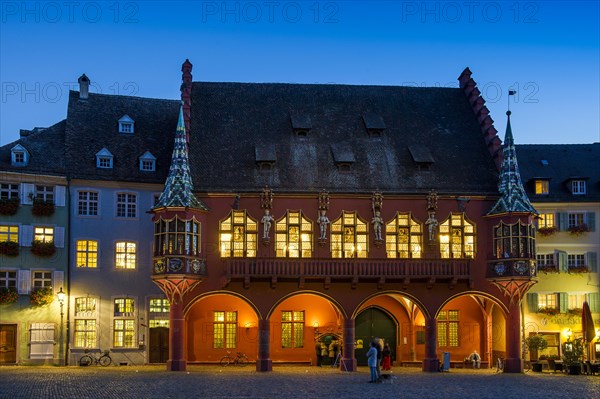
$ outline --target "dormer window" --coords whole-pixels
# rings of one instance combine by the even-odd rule
[[[356,160],[351,148],[348,143],[337,143],[330,146],[332,153],[334,161],[340,172],[350,172],[351,170],[352,164],[354,164]]]
[[[380,115],[370,112],[363,115],[363,120],[368,133],[370,137],[381,137],[386,127],[385,123]]]
[[[274,146],[271,144],[260,144],[255,146],[255,159],[258,166],[260,170],[271,170],[277,159],[276,156],[276,152]]]
[[[305,114],[297,113],[293,113],[290,118],[291,118],[291,122],[293,130],[297,137],[306,138],[312,128],[312,122],[310,116]]]
[[[29,159],[29,153],[24,147],[18,144],[11,149],[11,166],[27,166]]]
[[[571,191],[573,195],[585,195],[586,193],[586,181],[584,180],[572,180],[571,183]]]
[[[134,120],[127,115],[124,115],[123,117],[119,119],[119,133],[129,134],[133,134],[134,132]]]
[[[105,148],[102,149],[102,150],[97,153],[96,154],[96,164],[97,168],[103,168],[108,169],[113,168],[113,155]]]
[[[537,179],[535,180],[534,181],[534,191],[536,195],[548,195],[549,193],[549,180]]]
[[[154,172],[156,169],[156,158],[148,151],[147,151],[139,158],[140,162],[140,171],[149,172]]]
[[[435,162],[433,155],[431,153],[430,149],[424,146],[420,145],[409,145],[408,148],[411,155],[415,164],[419,170],[429,170],[430,166]]]

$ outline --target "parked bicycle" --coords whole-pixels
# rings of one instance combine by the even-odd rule
[[[79,363],[80,366],[88,366],[93,364],[95,365],[108,366],[112,363],[112,359],[109,354],[109,350],[101,351],[97,355],[91,352],[86,349],[84,355],[80,358]]]
[[[229,365],[230,364],[234,364],[242,367],[247,365],[249,361],[248,357],[243,353],[238,351],[235,357],[231,357],[231,352],[227,350],[227,355],[221,358],[220,363],[220,365],[224,367]]]

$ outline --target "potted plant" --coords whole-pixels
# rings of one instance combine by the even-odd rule
[[[547,348],[548,344],[544,337],[541,335],[535,334],[537,335],[531,335],[525,339],[525,344],[528,349],[530,353],[534,351],[536,352],[541,351]],[[532,358],[532,370],[538,372],[542,372],[542,364],[537,359],[533,360]]]
[[[558,232],[558,228],[555,226],[551,226],[553,227],[539,227],[537,231],[540,236],[545,237],[550,236]]]
[[[38,306],[42,306],[51,303],[54,299],[53,291],[51,287],[44,287],[42,288],[35,289],[30,292],[30,302],[34,305]]]
[[[19,253],[19,246],[17,242],[11,241],[2,241],[4,242],[0,242],[0,254],[13,257],[18,255]]]
[[[584,347],[583,345],[582,338],[576,338],[576,339],[567,341],[563,345],[563,357],[562,355],[563,363],[568,370],[568,374],[573,375],[577,375],[581,374],[581,368],[584,351]]]
[[[568,231],[571,235],[575,235],[577,236],[589,231],[587,224],[583,223],[578,225],[572,226],[567,229]]]
[[[19,206],[20,201],[18,197],[14,197],[12,198],[4,199],[0,199],[0,214],[5,215],[12,215],[16,214],[17,211]]]
[[[32,214],[36,216],[51,216],[55,211],[55,203],[51,200],[46,200],[39,198],[34,197],[32,200]]]
[[[15,288],[11,287],[1,287],[0,290],[0,305],[9,304],[11,304],[17,301],[19,296],[17,291]]]
[[[553,316],[558,314],[560,313],[560,309],[551,307],[539,307],[537,313],[540,313],[545,314],[549,316]]]
[[[44,257],[48,257],[54,255],[56,249],[53,241],[46,242],[38,240],[32,240],[31,253]]]

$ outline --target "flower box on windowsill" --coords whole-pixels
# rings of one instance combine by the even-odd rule
[[[538,228],[538,230],[537,231],[540,236],[545,237],[551,236],[558,232],[558,228],[553,226],[554,227],[544,227]]]
[[[18,256],[19,252],[19,247],[18,243],[11,241],[3,241],[5,242],[0,242],[0,254],[1,254],[12,257]]]
[[[569,266],[568,271],[569,274],[574,274],[589,273],[590,271],[588,267],[583,265],[579,266]]]
[[[582,312],[582,308],[574,308],[572,309],[568,309],[567,312],[568,314],[576,316],[580,316],[581,318]]]
[[[36,216],[49,216],[53,215],[55,211],[55,207],[54,202],[36,198],[33,198],[32,214]]]
[[[33,240],[31,248],[31,253],[38,256],[47,257],[54,255],[56,249],[53,241],[47,242],[37,240]]]
[[[8,199],[0,199],[0,214],[3,215],[12,215],[16,214],[17,211],[19,206],[20,201],[19,198],[12,198]]]
[[[560,310],[556,308],[548,308],[542,307],[538,309],[537,313],[540,313],[552,316],[556,315],[560,313]]]
[[[583,223],[576,226],[572,226],[567,229],[570,234],[573,235],[577,236],[587,232],[589,232],[589,227],[584,223]]]
[[[41,288],[35,289],[30,292],[30,301],[32,305],[38,306],[42,306],[51,303],[54,299],[53,291],[51,287],[45,287]]]
[[[4,305],[11,304],[17,301],[19,296],[17,290],[14,288],[0,287],[0,305]]]
[[[558,271],[556,266],[554,265],[538,265],[537,268],[538,274],[539,272],[550,273],[557,273]]]

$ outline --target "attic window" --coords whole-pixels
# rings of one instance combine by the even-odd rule
[[[534,193],[537,195],[548,195],[549,193],[549,180],[547,179],[535,179],[534,182]]]
[[[18,144],[11,149],[11,166],[27,166],[29,159],[29,153],[24,147]]]
[[[119,133],[132,134],[134,133],[134,120],[129,117],[128,115],[125,115],[119,119]]]
[[[408,148],[411,155],[415,164],[419,170],[428,170],[435,161],[433,157],[429,148],[422,145],[409,145]]]
[[[277,159],[276,157],[276,153],[275,149],[273,145],[261,144],[255,145],[255,159],[258,166],[260,170],[271,170]]]
[[[374,137],[382,137],[383,133],[386,128],[386,126],[381,116],[377,114],[368,112],[363,115],[363,120],[369,136]]]
[[[149,172],[154,172],[156,169],[156,158],[148,151],[147,151],[139,158],[140,164],[140,171]]]
[[[548,166],[549,164],[548,160],[544,159],[543,159],[540,161],[542,166]]]
[[[582,179],[575,179],[571,180],[571,193],[574,195],[585,195],[586,193],[586,181]]]
[[[354,155],[350,146],[348,143],[337,143],[330,146],[332,153],[334,161],[340,172],[347,172],[351,170],[352,164],[356,162]]]
[[[96,154],[96,164],[97,168],[101,168],[108,169],[113,168],[113,155],[105,148],[102,149],[102,150],[97,153]]]
[[[303,114],[295,113],[290,116],[291,120],[292,128],[295,134],[299,137],[307,137],[309,132],[312,128],[312,124],[310,116]]]

